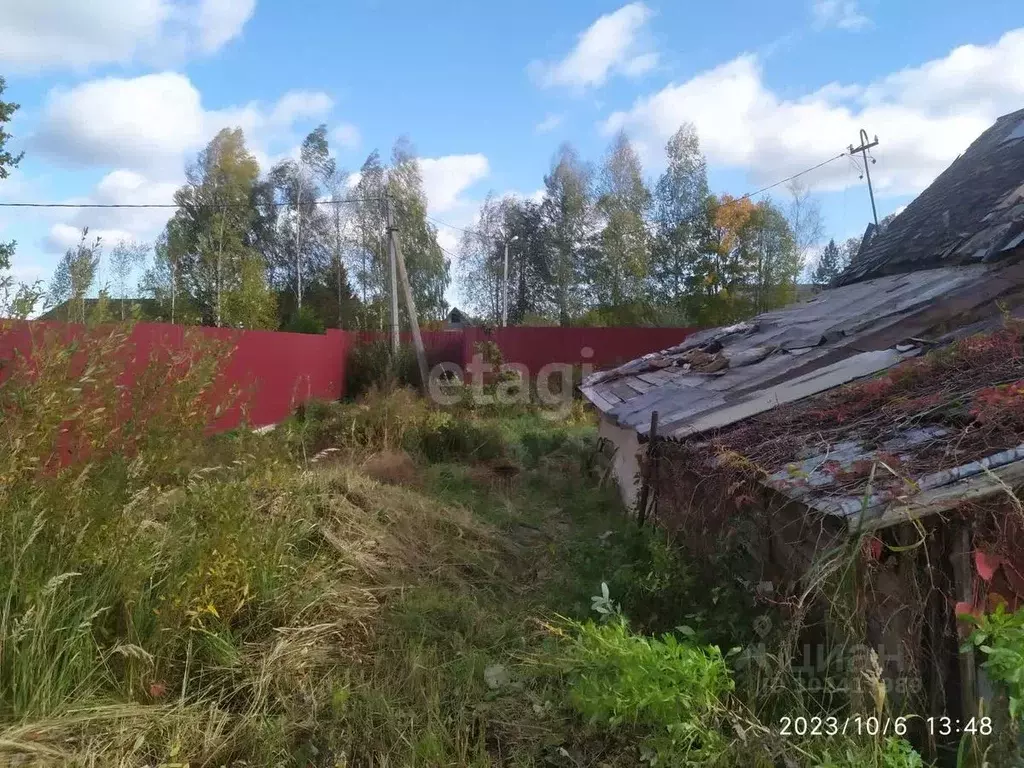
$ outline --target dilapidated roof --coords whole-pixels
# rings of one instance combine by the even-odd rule
[[[611,421],[646,435],[653,411],[659,412],[659,434],[681,436],[719,428],[774,408],[879,372],[916,355],[937,340],[936,331],[952,330],[968,324],[976,313],[996,313],[995,299],[1024,285],[1024,268],[1017,265],[997,269],[984,264],[964,267],[949,267],[872,279],[823,292],[811,300],[766,313],[736,325],[699,332],[671,348],[639,358],[617,368],[593,374],[584,381],[580,390]]]
[[[1004,492],[1024,478],[1024,324],[1011,320],[1008,327],[987,334],[971,335],[889,371],[881,377],[849,385],[760,415],[687,443],[685,454],[724,472],[736,456],[769,487],[820,512],[846,519],[851,528],[878,527],[953,507],[968,499]]]
[[[1024,245],[1024,109],[1004,116],[975,140],[967,150],[879,234],[875,235],[838,279],[836,284],[844,285],[868,278],[941,266],[996,261]]]

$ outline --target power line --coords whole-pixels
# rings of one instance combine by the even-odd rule
[[[175,209],[185,207],[176,203],[160,204],[119,203],[115,204],[93,203],[8,202],[0,202],[0,207],[13,208],[79,209]],[[315,205],[335,205],[365,202],[380,202],[381,198],[348,198],[337,200],[316,200],[309,203]],[[231,203],[201,203],[196,207],[248,207],[254,204],[247,202],[235,202]],[[275,202],[266,204],[273,207],[293,207],[287,202]]]
[[[481,234],[476,230],[456,226],[425,214],[425,218],[435,223],[457,231],[469,234],[474,234],[482,238],[500,241],[500,238],[494,238]]]
[[[845,151],[815,165],[755,191],[747,193],[731,200],[726,204],[734,204],[754,197],[821,168],[849,154]],[[435,223],[453,230],[473,235],[496,242],[504,242],[503,238],[497,238],[481,234],[477,230],[457,226],[426,214],[427,219]]]
[[[744,195],[731,201],[735,203],[742,201],[763,193],[818,169],[847,155],[845,151],[813,166],[767,186],[753,192]]]

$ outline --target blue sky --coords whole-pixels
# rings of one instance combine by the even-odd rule
[[[592,161],[599,161],[614,131],[624,129],[636,142],[652,179],[662,169],[664,141],[684,119],[696,124],[708,157],[713,190],[741,195],[840,153],[865,128],[880,139],[874,167],[880,216],[905,204],[999,115],[1024,106],[1024,23],[1017,0],[978,3],[968,12],[960,1],[800,0],[749,2],[526,0],[515,2],[387,0],[0,0],[0,73],[7,77],[7,97],[23,104],[11,129],[26,158],[19,171],[0,184],[0,200],[127,202],[168,202],[188,160],[223,125],[241,125],[263,164],[290,152],[307,131],[323,121],[330,127],[340,164],[355,171],[373,147],[386,154],[397,136],[409,135],[421,156],[432,216],[459,226],[471,225],[477,205],[487,192],[535,194],[559,142],[570,140]],[[0,239],[18,239],[15,273],[22,278],[46,277],[81,225],[108,236],[152,240],[167,215],[156,212],[13,211],[0,209]],[[845,157],[802,178],[824,209],[827,231],[838,238],[860,233],[870,217],[868,193]],[[442,228],[442,244],[452,250],[459,233]]]

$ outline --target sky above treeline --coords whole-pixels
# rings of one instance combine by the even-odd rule
[[[82,203],[169,203],[187,164],[222,126],[241,126],[262,167],[292,154],[307,131],[325,122],[340,165],[355,171],[375,147],[386,157],[396,137],[408,136],[419,153],[431,217],[454,227],[470,226],[486,193],[537,196],[557,145],[570,140],[592,163],[600,162],[614,133],[623,129],[636,145],[652,183],[664,167],[664,143],[684,120],[695,124],[708,160],[712,191],[740,196],[827,160],[857,142],[860,128],[879,139],[872,166],[880,217],[904,206],[1001,114],[1024,107],[1024,21],[1018,0],[902,2],[875,0],[789,0],[780,3],[568,0],[520,0],[516,2],[385,0],[0,0],[0,74],[8,80],[5,98],[22,104],[10,129],[14,151],[25,150],[24,162],[0,187],[0,201]],[[166,210],[0,209],[0,240],[17,239],[14,276],[26,280],[48,277],[62,251],[76,242],[83,226],[110,242],[125,238],[152,242],[169,216]],[[872,213],[861,170],[845,156],[801,178],[822,205],[827,233],[837,239],[861,234]],[[439,223],[441,245],[454,254],[460,232]],[[786,199],[781,187],[767,194]]]

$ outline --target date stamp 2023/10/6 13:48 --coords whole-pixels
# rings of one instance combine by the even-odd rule
[[[781,736],[821,736],[825,737],[849,735],[886,736],[902,736],[906,734],[913,716],[890,717],[851,715],[842,717],[830,716],[802,716],[790,717],[784,716],[779,719],[779,731]],[[975,717],[963,719],[941,716],[921,718],[929,734],[936,736],[947,736],[961,734],[991,735],[993,731],[992,717]]]

